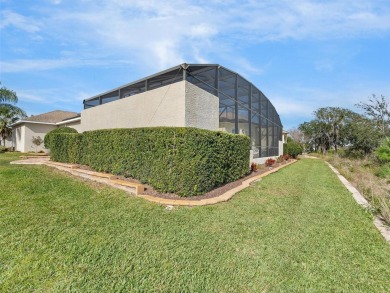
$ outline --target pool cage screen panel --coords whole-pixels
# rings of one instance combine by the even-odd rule
[[[237,73],[218,65],[213,66],[195,65],[190,65],[187,70],[187,76],[186,80],[219,97],[219,127],[229,133],[244,134],[251,137],[251,142],[254,158],[273,156],[277,156],[279,152],[279,141],[282,140],[282,125],[278,114],[273,105],[261,91]]]

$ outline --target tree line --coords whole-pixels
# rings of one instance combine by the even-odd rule
[[[348,109],[337,107],[326,107],[320,108],[313,113],[314,117],[311,121],[300,124],[298,128],[290,131],[290,136],[296,141],[300,142],[304,147],[306,151],[325,153],[330,150],[337,152],[341,148],[345,150],[349,154],[357,156],[362,156],[370,154],[385,140],[390,136],[390,117],[389,100],[383,95],[380,96],[372,95],[367,102],[361,102],[355,105],[364,112],[361,114]]]

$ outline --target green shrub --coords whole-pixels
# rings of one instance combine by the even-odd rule
[[[385,164],[381,166],[380,167],[376,173],[375,175],[381,178],[390,178],[390,164]]]
[[[94,170],[135,178],[154,187],[161,192],[173,192],[183,196],[202,194],[216,187],[236,180],[249,173],[249,162],[250,140],[248,136],[191,128],[169,127],[153,127],[151,128],[119,129],[112,129],[91,131],[80,134],[54,134],[54,142],[51,148],[52,160],[64,162],[78,163],[90,166]]]
[[[82,134],[74,133],[55,133],[50,137],[51,155],[51,160],[59,162],[72,163],[78,163],[80,154],[79,149],[80,141],[81,143]]]
[[[291,156],[292,158],[296,158],[299,154],[302,154],[303,150],[303,149],[302,145],[292,140],[288,140],[288,142],[287,143],[283,145],[283,154]]]
[[[63,133],[78,133],[76,129],[68,127],[61,127],[52,130],[45,135],[44,140],[44,144],[45,148],[49,149],[51,148],[52,138],[54,134]]]
[[[385,163],[390,162],[390,139],[388,136],[375,151],[375,154],[379,161],[383,163]]]

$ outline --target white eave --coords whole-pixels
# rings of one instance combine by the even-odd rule
[[[49,125],[56,125],[56,123],[43,122],[35,121],[21,120],[19,120],[14,123],[9,126],[13,126],[11,127],[24,123],[40,124]]]
[[[61,125],[73,122],[80,121],[81,119],[81,117],[78,117],[63,121],[61,121],[56,123],[44,122],[35,121],[23,120],[19,120],[9,126],[13,127],[20,124],[26,123],[37,124],[48,125],[52,125],[56,126],[57,125]]]

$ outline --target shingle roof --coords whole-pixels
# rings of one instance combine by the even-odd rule
[[[73,112],[64,111],[58,110],[57,110],[33,116],[23,119],[23,121],[41,122],[50,123],[56,123],[73,118],[79,117],[80,115],[79,113]]]

